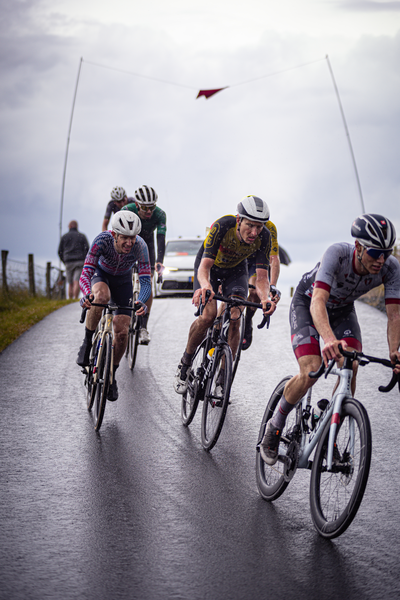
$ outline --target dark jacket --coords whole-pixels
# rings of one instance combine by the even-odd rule
[[[85,235],[81,233],[75,228],[71,228],[68,233],[63,235],[60,241],[58,252],[60,258],[63,263],[82,261],[83,263],[89,249],[89,244]]]

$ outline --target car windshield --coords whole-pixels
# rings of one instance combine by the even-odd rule
[[[176,240],[167,242],[166,249],[166,256],[189,255],[193,256],[197,255],[203,241],[201,240]]]

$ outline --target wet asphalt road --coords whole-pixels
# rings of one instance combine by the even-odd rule
[[[56,311],[31,329],[0,355],[1,396],[0,465],[0,599],[10,599],[179,599],[202,600],[233,599],[386,599],[400,597],[398,557],[400,548],[400,479],[396,453],[399,445],[399,392],[383,395],[375,390],[389,379],[383,366],[369,366],[360,372],[357,395],[369,410],[373,435],[373,461],[364,500],[353,524],[344,535],[333,541],[322,540],[312,527],[308,497],[309,473],[298,472],[283,496],[271,505],[258,496],[254,472],[255,448],[260,420],[270,393],[282,376],[295,373],[296,367],[289,340],[288,315],[289,299],[282,299],[269,331],[255,331],[253,346],[242,356],[224,429],[215,450],[207,454],[200,444],[200,413],[187,430],[180,422],[180,402],[171,385],[194,312],[188,298],[156,299],[149,325],[152,341],[148,347],[140,347],[134,374],[130,372],[124,359],[118,372],[119,401],[107,405],[102,430],[96,435],[91,415],[87,411],[82,376],[74,360],[84,332],[77,304]],[[361,303],[358,307],[364,338],[364,351],[386,357],[386,316]]]

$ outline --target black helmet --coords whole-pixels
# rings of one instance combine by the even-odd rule
[[[392,222],[381,215],[375,214],[365,214],[360,216],[353,222],[351,230],[351,235],[357,239],[361,244],[367,247],[381,249],[392,249],[396,240],[396,231]]]

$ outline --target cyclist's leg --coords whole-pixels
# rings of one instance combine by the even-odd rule
[[[245,350],[249,348],[252,342],[252,320],[254,316],[256,309],[250,308],[252,307],[247,307],[245,313],[245,321],[244,325],[245,327],[243,341],[242,345],[242,349]],[[248,282],[249,286],[256,286],[256,281],[257,277],[256,272],[256,263],[255,258],[252,256],[247,259],[248,271],[248,275],[249,279]],[[249,287],[248,297],[248,301],[259,303],[259,298],[255,290],[253,287]]]
[[[121,359],[124,354],[126,347],[128,339],[129,326],[130,320],[130,316],[123,314],[116,314],[113,320],[114,344],[114,364],[115,366],[119,365]]]
[[[151,238],[146,238],[145,240],[147,244],[149,253],[149,260],[151,268],[151,293],[149,298],[146,302],[147,310],[147,314],[141,317],[139,339],[139,343],[146,345],[150,342],[150,338],[147,327],[148,322],[153,301],[153,281],[155,273],[155,253],[154,240],[154,236],[152,233]]]
[[[337,339],[343,339],[347,344],[347,350],[350,351],[354,350],[358,351],[362,351],[362,341],[361,332],[354,305],[349,305],[349,307],[336,311],[328,312],[332,329]],[[353,377],[351,383],[351,391],[353,396],[355,395],[356,385],[356,380],[358,368],[358,361],[353,361]],[[336,390],[339,380],[338,381],[335,386],[334,391]],[[340,363],[341,366],[343,360]]]
[[[244,261],[233,269],[225,269],[222,284],[222,291],[225,296],[246,299],[248,294],[248,277],[247,262]],[[228,336],[228,342],[232,352],[233,359],[235,358],[239,344],[240,332],[240,315],[244,307],[234,307],[231,312],[231,319]]]
[[[202,313],[190,326],[186,347],[177,369],[174,382],[175,393],[182,394],[186,392],[189,373],[193,357],[197,348],[203,340],[207,330],[213,322],[217,314],[217,305],[215,299],[206,304]],[[200,286],[197,277],[197,267],[195,263],[194,282],[194,293]],[[212,285],[214,286],[213,280],[211,280]]]

